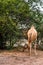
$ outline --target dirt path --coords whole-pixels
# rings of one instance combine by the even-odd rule
[[[43,65],[43,51],[38,51],[37,50],[38,54],[36,57],[32,52],[32,56],[30,57],[28,52],[21,52],[13,51],[7,52],[9,51],[2,51],[4,52],[0,52],[0,65]]]

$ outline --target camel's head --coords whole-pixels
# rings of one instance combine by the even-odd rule
[[[33,26],[32,24],[31,28],[35,28],[34,24]]]

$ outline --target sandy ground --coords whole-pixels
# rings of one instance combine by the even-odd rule
[[[17,51],[12,50],[14,51],[0,51],[0,65],[43,65],[43,51],[41,51],[37,50],[38,55],[36,57],[35,55],[32,51],[32,54],[30,58],[29,53],[28,51],[21,52]],[[34,51],[34,50],[33,49],[33,51]]]

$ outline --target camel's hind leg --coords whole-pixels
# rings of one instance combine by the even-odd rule
[[[31,43],[29,44],[28,45],[28,50],[30,47],[30,49],[29,53],[31,57],[32,47]]]

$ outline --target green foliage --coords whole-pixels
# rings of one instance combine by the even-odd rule
[[[19,22],[22,26],[23,23],[25,26],[25,23],[28,29],[32,24],[35,25],[36,28],[39,33],[40,31],[40,37],[43,37],[42,34],[43,36],[43,29],[42,31],[43,27],[43,15],[41,15],[39,10],[35,9],[37,10],[35,11],[32,9],[31,8],[30,3],[31,5],[33,1],[34,1],[36,0],[31,1],[33,0],[28,1],[28,3],[23,0],[0,0],[0,35],[3,37],[1,38],[5,40],[2,40],[4,41],[0,40],[1,42],[0,44],[3,44],[3,42],[7,43],[5,42],[9,40],[10,42],[10,46],[12,46],[12,43],[16,43],[14,42],[15,40],[18,41],[16,40],[22,36],[21,32],[22,34],[22,30],[19,30],[18,27]],[[15,39],[14,41],[12,40]],[[6,45],[5,43],[4,45]]]

